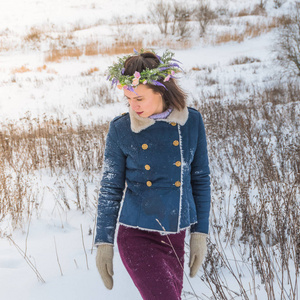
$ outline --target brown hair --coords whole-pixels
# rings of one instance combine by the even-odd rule
[[[164,104],[164,109],[167,109],[171,107],[175,108],[179,110],[183,109],[186,105],[186,101],[187,95],[176,83],[175,79],[171,78],[169,81],[163,82],[163,79],[157,81],[162,83],[166,88],[166,89],[162,86],[158,86],[150,84],[146,84],[147,87],[151,89],[156,93],[159,93],[162,97]],[[124,75],[132,76],[136,71],[141,72],[146,69],[153,69],[159,66],[160,62],[154,53],[150,52],[145,52],[136,56],[132,56],[127,59],[124,64]]]

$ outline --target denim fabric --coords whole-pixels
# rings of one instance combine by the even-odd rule
[[[208,233],[210,204],[210,173],[204,124],[200,113],[194,109],[188,107],[188,117],[183,126],[172,122],[168,123],[168,119],[172,114],[164,120],[157,120],[151,125],[137,133],[132,131],[130,125],[130,117],[128,113],[120,117],[115,118],[110,124],[110,128],[107,136],[103,172],[99,197],[97,222],[95,243],[114,243],[114,238],[117,219],[122,224],[136,228],[172,233],[178,233],[181,229],[190,227],[191,232],[199,232]],[[120,212],[121,202],[125,188],[125,193]]]

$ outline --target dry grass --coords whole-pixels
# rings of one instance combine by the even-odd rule
[[[90,56],[99,55],[101,47],[100,43],[98,41],[96,42],[89,43],[85,46],[84,53],[85,55]]]
[[[243,57],[238,57],[232,60],[229,64],[232,65],[237,65],[253,63],[257,62],[261,62],[261,60],[260,59],[246,56],[241,56]]]
[[[31,70],[24,66],[19,67],[21,68],[14,68],[16,69],[12,70],[12,74],[21,73],[30,72]]]
[[[274,28],[278,27],[280,25],[281,19],[279,18],[273,18],[269,21],[270,22],[258,24],[260,23],[255,24],[251,24],[247,22],[245,28],[241,33],[236,30],[232,33],[233,32],[226,32],[216,36],[215,43],[216,44],[227,43],[233,41],[238,43],[242,42],[247,38],[254,38],[270,31]]]
[[[264,299],[275,300],[280,290],[281,299],[298,299],[297,290],[300,268],[300,218],[299,175],[300,163],[299,140],[296,141],[295,135],[299,130],[300,124],[295,111],[299,108],[300,92],[298,84],[279,84],[273,88],[266,88],[261,92],[254,87],[250,102],[224,104],[221,97],[202,104],[195,100],[194,104],[201,112],[206,124],[210,159],[213,172],[211,176],[212,184],[212,213],[210,238],[206,260],[203,266],[204,274],[201,278],[210,288],[214,299],[259,299],[258,292]],[[235,282],[237,287],[228,289],[225,281]],[[249,283],[246,273],[252,277]],[[262,288],[265,292],[263,297],[261,293]],[[228,252],[234,260],[229,259]]]
[[[45,64],[42,66],[37,68],[37,71],[40,72],[44,71],[48,68],[47,67]]]
[[[245,8],[239,11],[237,14],[238,17],[242,17],[252,15],[262,15],[266,16],[266,11],[257,4],[257,6],[256,4],[252,10],[249,8]]]
[[[91,68],[86,71],[87,72],[82,72],[81,75],[84,76],[89,76],[93,74],[94,72],[98,72],[99,70],[99,68],[95,67],[93,68]]]
[[[91,24],[85,24],[80,20],[76,22],[71,30],[73,32],[83,30],[89,29],[91,28],[105,24],[105,20],[101,19],[98,19],[97,21]]]
[[[81,48],[75,47],[77,48],[69,48],[60,50],[56,49],[51,50],[45,57],[45,61],[48,62],[59,62],[63,59],[70,58],[74,58],[74,57],[78,59],[79,57],[83,55],[83,49]]]
[[[53,69],[46,67],[48,66],[44,64],[43,66],[37,67],[37,69],[35,69],[39,72],[41,72],[45,71],[50,74],[58,74],[56,73],[58,72]]]
[[[55,47],[45,55],[44,62],[60,62],[65,59],[74,58],[78,58],[84,55],[88,56],[105,55],[115,55],[128,54],[133,53],[133,49],[149,48],[154,47],[160,47],[162,46],[173,49],[187,49],[191,47],[193,43],[191,40],[179,40],[166,39],[162,42],[161,40],[155,40],[151,41],[147,44],[144,44],[143,40],[141,39],[134,41],[126,41],[126,39],[121,41],[117,41],[109,47],[101,45],[99,41],[92,42],[80,47],[76,47],[60,49],[56,49]]]
[[[93,42],[88,44],[84,46],[71,48],[61,49],[52,49],[45,57],[45,62],[59,62],[64,59],[67,59],[76,57],[77,59],[81,56],[85,55],[89,56],[98,55],[114,55],[132,53],[134,48],[139,49],[143,47],[142,40],[135,42],[134,41],[128,42],[117,42],[110,47],[106,47],[102,46],[99,42]]]

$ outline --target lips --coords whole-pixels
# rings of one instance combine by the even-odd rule
[[[135,112],[139,115],[143,113],[144,112]]]

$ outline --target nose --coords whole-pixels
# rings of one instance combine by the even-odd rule
[[[132,100],[130,104],[132,108],[134,111],[139,111],[139,109],[140,107],[138,102],[133,100],[133,102]]]

